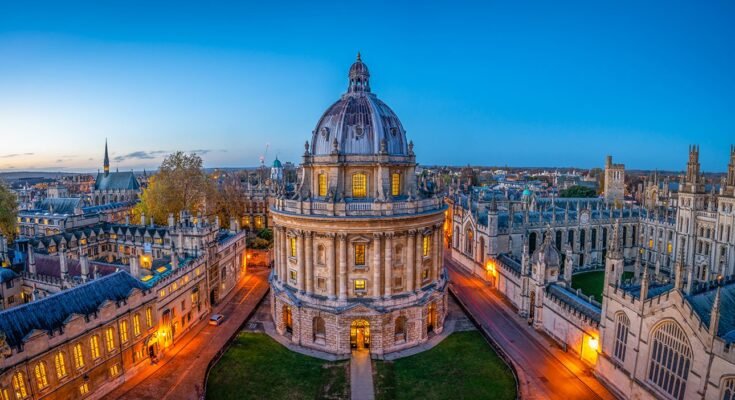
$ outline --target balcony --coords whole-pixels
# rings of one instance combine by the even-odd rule
[[[373,202],[371,198],[364,201],[332,202],[327,202],[313,199],[304,201],[281,199],[275,199],[272,205],[272,211],[301,215],[326,216],[338,217],[393,216],[414,215],[442,210],[446,207],[440,197],[433,197],[424,199],[412,200],[403,200],[380,202]]]

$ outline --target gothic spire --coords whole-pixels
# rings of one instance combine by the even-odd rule
[[[105,141],[105,147],[104,158],[103,167],[105,176],[109,175],[110,166],[108,152],[107,138]]]
[[[721,287],[718,283],[716,294],[713,303],[711,311],[710,318],[709,330],[710,334],[714,336],[717,335],[718,326],[719,326],[720,313],[721,293]]]

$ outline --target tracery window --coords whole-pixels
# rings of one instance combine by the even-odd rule
[[[731,377],[724,380],[722,386],[722,391],[721,400],[735,400],[735,377]]]
[[[474,235],[470,227],[466,229],[465,242],[465,251],[468,255],[472,255],[473,251]]]
[[[113,351],[115,347],[114,336],[114,331],[112,327],[108,327],[105,332],[106,342],[106,347],[108,352],[112,352]]]
[[[616,315],[615,336],[614,351],[613,355],[619,362],[624,362],[626,353],[627,345],[627,341],[629,330],[630,322],[627,316],[624,312],[621,312]]]
[[[152,308],[150,307],[149,306],[146,310],[146,323],[148,328],[152,327],[153,325]],[[227,270],[225,269],[224,268],[223,273]]]
[[[127,320],[123,320],[120,324],[120,337],[121,343],[126,343],[128,340],[128,322]]]
[[[323,197],[327,196],[327,178],[326,174],[322,173],[321,172],[318,176],[318,196]]]
[[[25,378],[23,372],[17,371],[13,376],[12,380],[12,384],[16,399],[24,399],[28,397],[28,391],[26,385]]]
[[[692,352],[685,334],[676,322],[668,321],[662,324],[653,332],[651,349],[649,355],[649,363],[647,381],[673,399],[684,399],[685,389],[691,363]]]
[[[399,173],[393,173],[391,176],[391,195],[394,196],[399,196],[400,194],[400,188],[401,178]]]
[[[139,314],[135,314],[133,318],[133,332],[136,337],[140,335],[141,334],[140,323],[140,316]]]
[[[60,351],[56,353],[54,359],[55,369],[57,378],[60,379],[64,378],[67,374],[66,365],[65,354]]]
[[[90,348],[91,354],[93,359],[97,359],[100,357],[99,338],[97,335],[93,335],[90,339]]]
[[[83,368],[85,364],[82,346],[81,343],[77,343],[73,348],[73,354],[75,367],[78,369],[82,369]]]
[[[49,385],[48,381],[46,365],[42,360],[41,362],[37,363],[34,368],[34,372],[38,389],[41,390],[45,389]]]
[[[367,197],[367,176],[363,173],[355,173],[352,177],[352,197],[358,198],[362,198]]]

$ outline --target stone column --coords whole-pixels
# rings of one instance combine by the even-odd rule
[[[384,271],[385,276],[384,297],[387,298],[391,297],[392,293],[393,278],[392,274],[393,266],[393,243],[392,241],[393,237],[393,233],[386,233],[385,256]]]
[[[328,239],[326,251],[326,261],[328,272],[328,290],[329,298],[332,300],[336,299],[337,277],[336,265],[335,260],[335,251],[334,234],[327,234]]]
[[[406,286],[406,290],[410,292],[414,290],[414,286],[415,258],[415,251],[416,231],[412,230],[408,232],[408,241],[406,250],[407,254],[407,259],[405,264],[406,272],[405,278]]]
[[[381,268],[381,238],[382,234],[376,232],[373,236],[373,263],[372,267],[373,275],[373,297],[379,298],[381,294],[380,286]]]
[[[415,279],[415,283],[414,290],[419,291],[422,286],[423,256],[423,233],[417,233],[415,247],[416,256],[415,261],[415,273],[414,277]]]
[[[433,234],[432,255],[433,261],[432,276],[432,280],[437,281],[440,275],[442,262],[441,255],[441,225],[435,225]]]
[[[296,244],[297,267],[298,271],[297,282],[299,291],[304,294],[305,288],[305,275],[306,275],[304,255],[304,231],[297,231]]]
[[[281,282],[284,284],[288,282],[288,278],[287,274],[288,270],[287,266],[288,254],[288,236],[284,227],[279,228],[281,240],[280,243],[280,252],[279,256],[280,260],[280,266]]]
[[[281,238],[279,229],[273,229],[273,236],[274,254],[275,258],[274,263],[274,273],[277,281],[281,279],[280,268],[280,242]]]
[[[313,236],[312,232],[305,232],[305,247],[304,251],[305,255],[306,283],[306,290],[309,294],[314,292],[314,284],[313,261],[313,257],[314,253],[313,242],[312,238]]]
[[[340,284],[339,291],[339,300],[346,300],[348,291],[347,285],[348,285],[347,258],[347,238],[345,234],[338,234],[339,248],[339,280]]]

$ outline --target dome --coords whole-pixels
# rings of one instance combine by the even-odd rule
[[[316,156],[332,154],[335,150],[341,154],[370,155],[374,154],[409,155],[408,145],[403,127],[397,116],[389,107],[370,92],[368,67],[362,62],[359,52],[357,59],[350,68],[348,91],[340,99],[327,109],[320,119],[313,133],[311,144],[311,153]],[[384,140],[384,149],[382,144]]]
[[[281,163],[278,159],[277,157],[276,157],[273,163],[272,167],[275,168],[282,168],[282,164]]]
[[[523,190],[522,195],[522,196],[526,197],[531,196],[532,192],[530,191],[531,190],[527,188]]]

